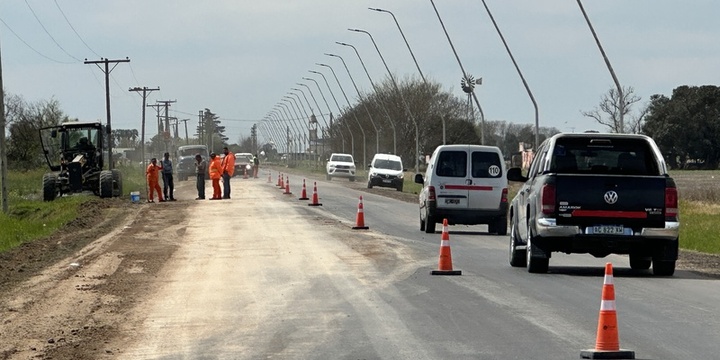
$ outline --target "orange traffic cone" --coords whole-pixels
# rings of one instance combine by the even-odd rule
[[[272,183],[272,179],[271,172],[268,173],[268,178],[267,183]]]
[[[356,226],[352,227],[352,229],[369,229],[369,227],[365,226],[364,222],[364,218],[363,201],[362,196],[360,196],[359,199],[357,214],[356,219]]]
[[[277,182],[276,186],[280,187],[282,186],[281,175],[282,174],[278,173]]]
[[[619,337],[618,333],[614,286],[612,267],[612,263],[607,263],[605,267],[605,272],[602,292],[601,309],[600,307],[595,349],[585,350],[581,351],[581,358],[588,359],[635,359],[635,355],[634,351],[628,350],[621,350],[619,346]]]
[[[280,176],[280,180],[278,184],[278,188],[279,187],[282,189],[284,186],[284,174],[281,174]]]
[[[300,200],[309,200],[309,198],[307,196],[306,190],[306,186],[305,179],[303,179],[303,183],[302,188],[301,195],[299,199]]]
[[[293,194],[290,191],[290,183],[289,176],[286,180],[285,185],[285,192],[284,190],[283,194],[289,195]]]
[[[307,205],[310,206],[322,206],[321,202],[320,204],[319,202],[317,190],[317,185],[315,181],[314,184],[312,199],[312,202]]]
[[[431,275],[461,275],[461,270],[453,270],[452,261],[451,251],[449,241],[448,221],[445,218],[443,221],[443,228],[441,236],[441,244],[439,257],[438,270],[431,271]]]

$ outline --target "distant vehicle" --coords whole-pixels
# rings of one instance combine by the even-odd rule
[[[67,193],[87,191],[91,191],[102,198],[119,197],[122,193],[122,176],[118,170],[109,170],[107,155],[107,147],[104,141],[105,126],[97,122],[68,122],[58,126],[48,127],[39,130],[44,155],[51,172],[44,174],[42,181],[44,201],[52,201],[57,197]]]
[[[355,181],[356,173],[356,168],[352,154],[332,153],[326,165],[326,179],[331,181],[333,177],[338,177],[347,178],[351,181]]]
[[[235,164],[235,169],[234,176],[244,176],[246,171],[248,176],[252,176],[253,154],[249,153],[236,153],[235,156],[236,157]]]
[[[441,145],[436,148],[430,159],[425,176],[416,173],[415,182],[423,185],[419,198],[420,222],[420,230],[434,234],[437,223],[442,223],[445,218],[450,225],[461,224],[470,225],[487,224],[489,233],[507,234],[507,197],[508,191],[503,154],[498,147],[475,145]]]
[[[403,191],[404,173],[405,169],[403,167],[402,160],[399,156],[388,154],[375,154],[370,165],[369,166],[367,187],[370,189],[374,186],[387,187],[391,187],[399,191]]]
[[[674,273],[678,252],[679,225],[678,210],[678,194],[674,180],[669,177],[664,160],[654,141],[647,136],[630,134],[567,133],[554,135],[539,146],[527,176],[523,176],[519,167],[508,170],[507,179],[524,183],[510,207],[511,227],[509,259],[511,266],[526,266],[530,273],[547,273],[551,252],[588,253],[596,257],[604,257],[610,254],[629,254],[630,268],[638,270],[649,269],[652,262],[653,274],[667,277]]]
[[[203,145],[186,145],[184,146],[179,146],[176,152],[176,173],[179,181],[183,181],[187,180],[195,175],[195,166],[196,162],[195,157],[198,153],[205,161],[209,161],[209,154],[207,146]]]

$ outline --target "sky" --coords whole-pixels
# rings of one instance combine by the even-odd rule
[[[335,42],[354,44],[374,81],[381,82],[388,74],[368,35],[347,30],[359,28],[372,34],[392,73],[400,78],[419,77],[415,64],[391,15],[369,10],[369,6],[393,12],[425,76],[456,96],[465,98],[460,85],[462,73],[430,0],[135,0],[113,1],[70,0],[7,0],[0,2],[0,45],[4,90],[30,102],[55,99],[67,115],[85,121],[106,121],[104,72],[86,61],[130,58],[130,63],[118,63],[111,73],[110,83],[112,128],[117,129],[141,129],[142,97],[128,88],[136,87],[161,88],[148,96],[148,104],[171,99],[170,116],[188,120],[191,137],[201,109],[208,108],[220,117],[231,143],[250,135],[250,127],[261,120],[293,88],[308,89],[296,83],[308,84],[327,114],[315,85],[302,77],[315,77],[336,112],[322,78],[308,71],[324,72],[342,107],[341,91],[328,69],[315,65],[323,62],[333,67],[353,105],[358,98],[340,60],[323,54],[332,53],[342,56],[361,92],[373,91],[354,51]],[[720,74],[720,2],[711,0],[678,1],[674,0],[584,0],[583,5],[622,86],[632,86],[642,99],[636,111],[655,94],[670,96],[677,86],[717,85]],[[580,113],[597,107],[602,96],[615,85],[576,0],[486,0],[537,102],[540,126],[570,132],[604,128]],[[465,70],[483,83],[474,88],[487,121],[499,120],[520,124],[534,124],[536,110],[480,0],[434,0],[438,10]],[[147,137],[157,134],[154,109],[147,108]]]

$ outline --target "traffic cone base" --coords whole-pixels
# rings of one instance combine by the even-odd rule
[[[620,349],[617,321],[617,315],[615,303],[615,294],[612,267],[612,263],[607,263],[605,267],[605,273],[602,292],[601,306],[599,316],[595,349],[590,349],[581,351],[581,358],[588,359],[635,359],[635,355],[634,351]]]
[[[451,251],[449,243],[449,238],[448,223],[447,219],[443,219],[443,228],[441,238],[441,243],[439,259],[438,266],[438,270],[431,271],[430,275],[461,275],[461,270],[453,270],[452,261]]]
[[[305,179],[303,179],[303,184],[302,188],[301,195],[298,200],[309,200],[308,196],[307,198],[306,188]]]
[[[356,225],[351,228],[353,229],[369,229],[369,227],[365,226],[364,221],[364,210],[362,196],[360,196],[359,199],[357,214],[356,219]]]
[[[285,183],[285,189],[283,193],[283,194],[287,195],[291,195],[292,193],[290,191],[289,178],[288,178]]]
[[[312,202],[307,205],[310,206],[322,206],[321,202],[320,204],[319,201],[317,191],[317,185],[315,181],[314,183],[312,199]]]

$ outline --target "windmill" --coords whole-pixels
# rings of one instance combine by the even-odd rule
[[[475,85],[482,85],[482,78],[475,79],[472,75],[468,74],[461,79],[461,86],[463,90],[467,95],[467,99],[468,119],[474,119],[474,115],[472,103],[472,93],[473,95]]]

